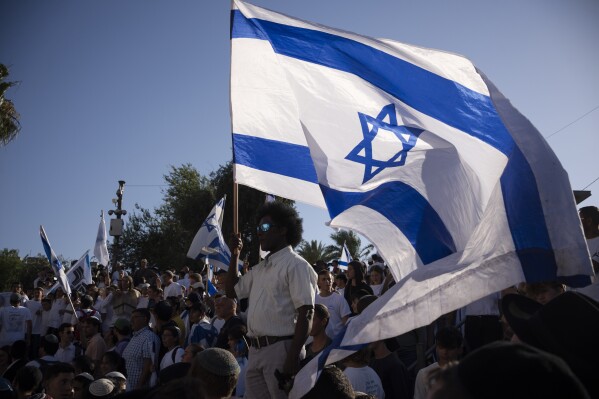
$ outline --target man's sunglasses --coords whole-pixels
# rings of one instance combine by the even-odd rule
[[[257,232],[264,232],[262,233],[268,232],[271,228],[277,225],[270,223],[262,223],[257,226]]]

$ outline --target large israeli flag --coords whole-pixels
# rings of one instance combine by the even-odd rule
[[[345,348],[394,336],[428,324],[443,314],[521,281],[539,281],[560,278],[572,287],[588,284],[592,268],[567,174],[543,137],[469,60],[461,56],[384,39],[375,39],[298,20],[236,0],[232,3],[231,104],[236,181],[289,198],[307,202],[315,197],[310,188],[318,184],[330,215],[330,227],[352,229],[372,241],[398,283],[358,316],[350,321],[338,347]]]
[[[71,292],[71,288],[65,273],[65,270],[60,261],[57,257],[51,246],[43,226],[40,225],[40,234],[42,242],[44,249],[51,266],[64,292],[70,296]]]
[[[221,269],[228,270],[231,255],[230,251],[223,238],[221,224],[225,203],[226,197],[223,198],[217,202],[206,219],[200,227],[193,240],[186,256],[193,259],[209,258],[211,264]]]

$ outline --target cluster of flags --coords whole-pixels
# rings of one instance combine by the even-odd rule
[[[49,291],[53,291],[60,286],[64,292],[70,296],[72,291],[84,291],[86,285],[92,283],[92,275],[89,250],[84,253],[66,272],[65,269],[52,248],[47,235],[43,226],[40,226],[40,235],[45,253],[57,278],[57,282]],[[97,237],[94,248],[94,254],[99,263],[109,268],[110,260],[107,245],[107,237],[103,210],[102,212]]]
[[[561,280],[573,287],[589,284],[592,269],[567,174],[539,132],[465,56],[418,47],[386,39],[376,39],[307,22],[234,0],[231,21],[231,108],[234,161],[236,182],[279,196],[327,208],[331,227],[350,229],[368,238],[384,259],[397,283],[360,315],[350,320],[331,347],[298,374],[291,397],[301,397],[313,384],[321,368],[350,353],[357,346],[398,335],[424,325],[479,298],[523,281]]]

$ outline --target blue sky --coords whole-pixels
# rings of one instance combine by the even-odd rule
[[[21,256],[43,252],[38,227],[42,223],[56,252],[72,260],[93,248],[101,210],[112,209],[118,180],[126,180],[123,208],[132,211],[135,202],[148,209],[160,205],[162,198],[161,185],[170,165],[192,164],[203,174],[208,174],[231,159],[229,100],[229,1],[120,1],[84,2],[76,1],[28,2],[9,0],[2,3],[3,22],[0,26],[0,61],[10,67],[10,79],[22,82],[8,93],[21,115],[21,136],[0,151],[0,248],[19,249]],[[509,0],[498,2],[474,0],[371,1],[311,0],[280,2],[272,0],[257,0],[252,3],[299,18],[359,33],[462,54],[470,58],[545,136],[554,135],[547,140],[569,174],[573,189],[582,189],[599,176],[596,158],[599,141],[599,50],[599,3],[595,0]],[[328,220],[326,211],[301,205],[297,206],[305,222],[305,238],[329,242],[330,229],[323,224]],[[599,193],[580,205],[599,205]],[[599,181],[587,189],[599,192]]]

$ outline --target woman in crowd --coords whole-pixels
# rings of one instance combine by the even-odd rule
[[[349,262],[347,272],[348,282],[344,290],[344,296],[347,302],[350,307],[352,306],[352,293],[362,290],[366,290],[369,294],[373,295],[373,289],[369,286],[365,280],[364,264],[362,262],[354,260],[354,261]]]

